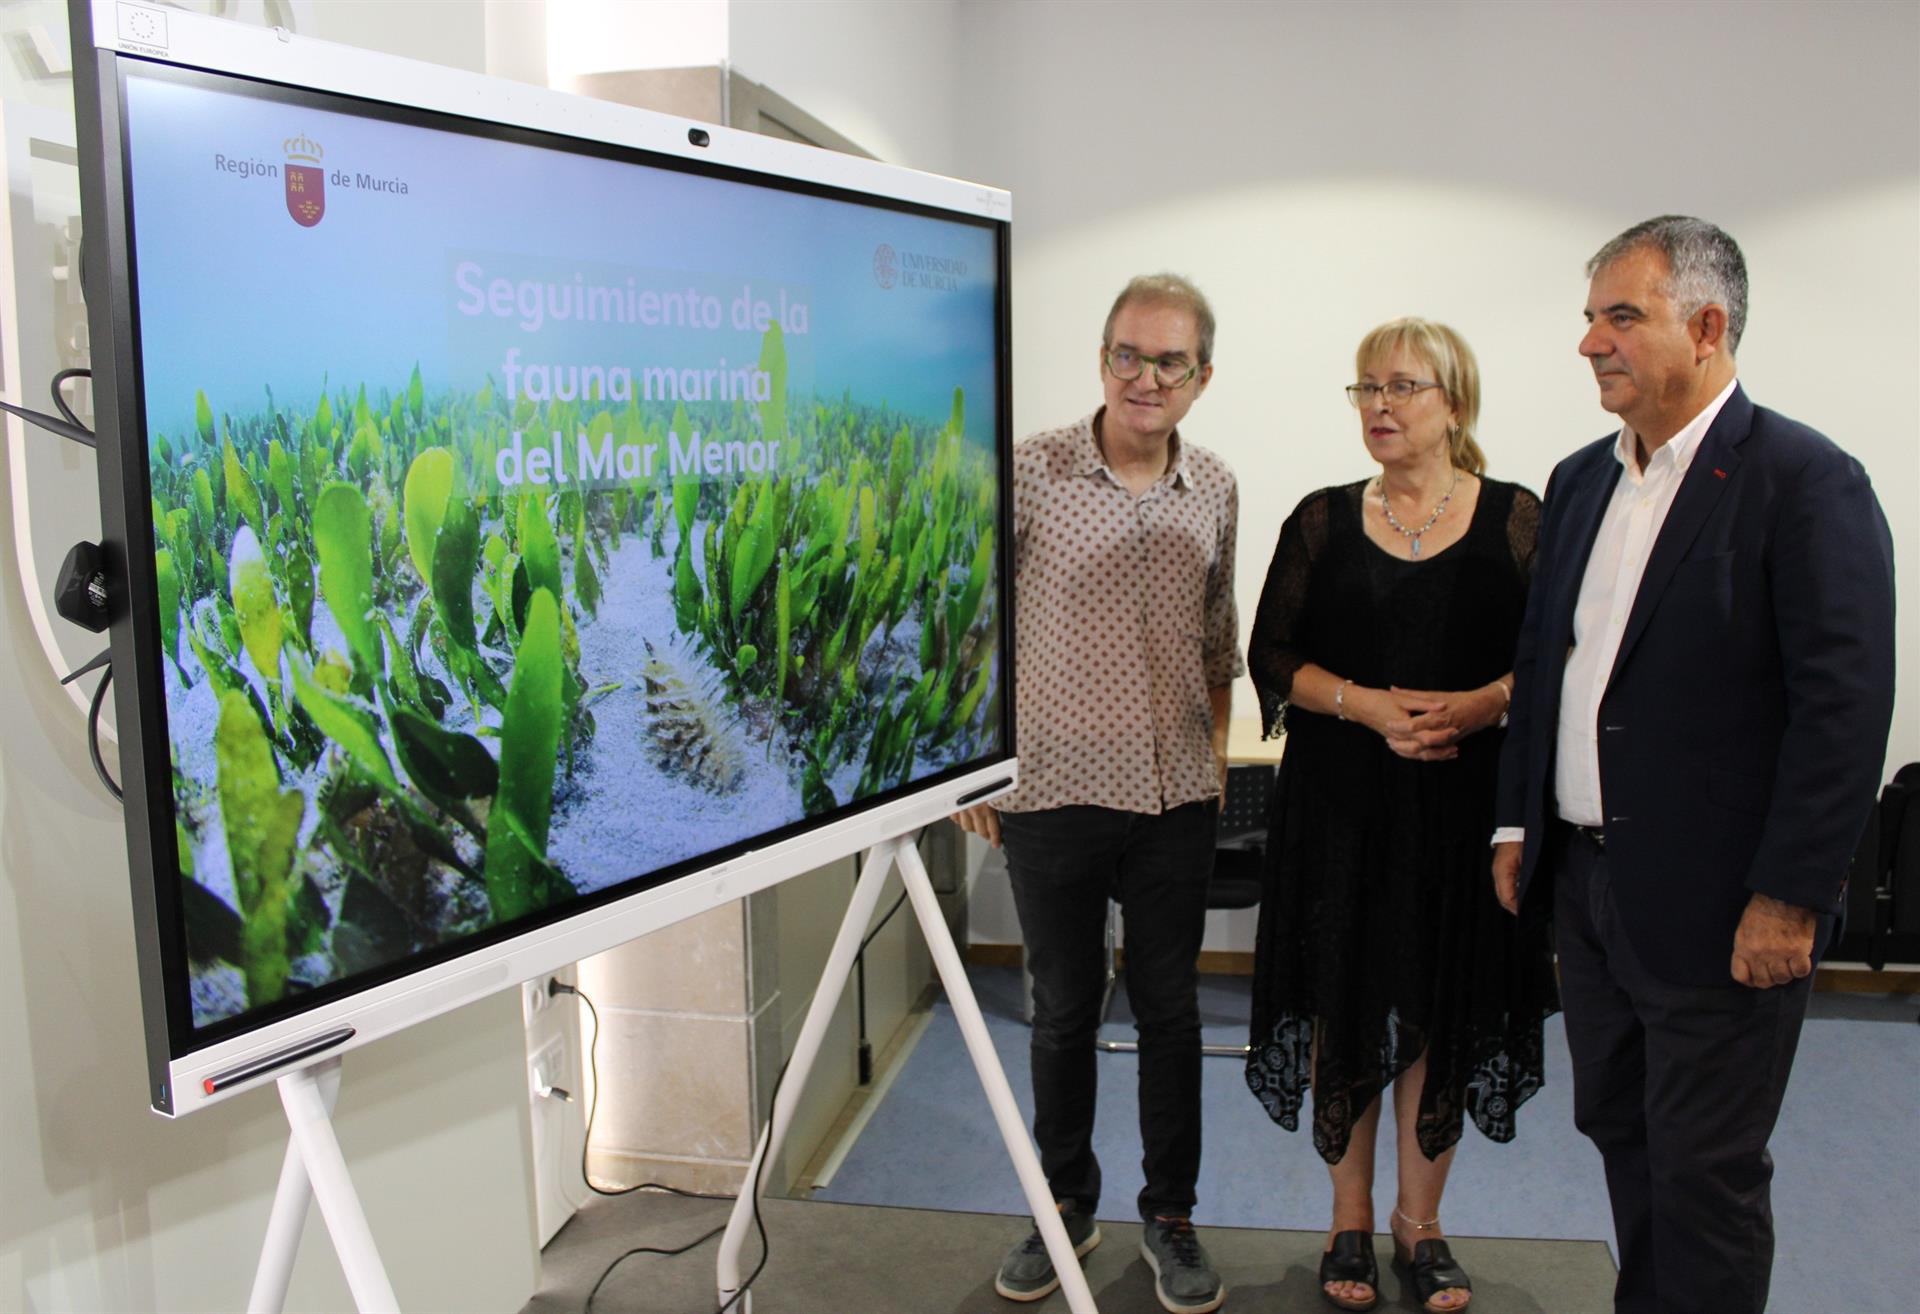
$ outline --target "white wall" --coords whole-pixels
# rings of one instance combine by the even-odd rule
[[[993,84],[998,54],[970,65],[963,57],[963,7],[951,0],[730,0],[730,61],[742,75],[773,89],[881,159],[928,172],[958,173],[958,132],[967,86]]]
[[[302,35],[474,71],[487,71],[488,4],[483,0],[310,0],[296,9]]]
[[[262,1089],[175,1123],[149,1113],[122,815],[96,782],[86,756],[83,719],[55,686],[55,675],[33,637],[14,553],[11,475],[0,475],[0,770],[0,1164],[0,1310],[234,1310],[244,1307],[287,1137],[275,1092]],[[401,1306],[416,1310],[519,1310],[538,1278],[531,1206],[523,1034],[518,997],[509,991],[348,1055],[335,1125]],[[481,4],[383,5],[331,2],[298,10],[318,17],[312,33],[479,68],[483,57]],[[351,1299],[314,1210],[294,1272],[289,1309],[350,1309]],[[34,16],[66,42],[63,6],[39,5]],[[92,492],[81,484],[76,502],[72,524],[94,520]]]
[[[485,0],[485,25],[486,71],[489,75],[545,86],[549,85],[549,49],[546,0]]]
[[[1166,267],[1192,274],[1214,300],[1220,321],[1217,376],[1187,430],[1233,462],[1243,482],[1238,594],[1245,633],[1281,519],[1309,490],[1369,473],[1355,418],[1341,394],[1359,336],[1379,321],[1410,312],[1450,321],[1475,345],[1486,379],[1482,434],[1495,474],[1541,488],[1555,459],[1613,427],[1574,348],[1581,333],[1585,258],[1625,225],[1660,212],[1696,213],[1722,223],[1746,248],[1754,288],[1740,374],[1755,399],[1824,430],[1866,463],[1894,529],[1900,585],[1900,693],[1889,763],[1920,759],[1920,414],[1904,395],[1920,352],[1920,132],[1912,85],[1920,50],[1920,8],[1911,4],[1559,3],[1041,4],[975,0],[962,6],[962,69],[994,71],[993,94],[970,99],[961,122],[961,172],[1014,191],[1015,424],[1019,433],[1068,420],[1098,404],[1096,346],[1106,306],[1129,274]],[[1254,707],[1244,682],[1235,707]]]
[[[727,58],[729,0],[545,0],[536,1],[546,13],[547,80],[553,87],[566,88],[577,77],[601,72],[714,65]]]

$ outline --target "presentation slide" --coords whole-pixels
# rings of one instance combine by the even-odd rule
[[[998,261],[992,225],[570,149],[520,131],[452,131],[342,100],[250,94],[207,78],[141,73],[125,80],[138,338],[183,927],[195,1027],[225,1034],[250,1014],[616,888],[645,888],[715,853],[1005,752],[999,557]]]

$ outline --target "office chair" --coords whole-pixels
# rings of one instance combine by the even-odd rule
[[[1832,956],[1863,961],[1872,970],[1883,970],[1890,961],[1910,960],[1920,937],[1920,867],[1920,779],[1920,764],[1908,764],[1898,771],[1876,800],[1849,869],[1843,904],[1843,923]]]
[[[1208,886],[1206,907],[1211,911],[1257,907],[1262,891],[1268,818],[1278,769],[1270,765],[1230,766],[1221,809],[1213,875]],[[1119,983],[1118,960],[1118,906],[1110,902],[1105,936],[1106,977],[1100,1015],[1103,1030]],[[1096,1047],[1104,1052],[1137,1053],[1138,1041],[1110,1039],[1096,1033]],[[1202,1055],[1245,1058],[1250,1046],[1242,1045],[1202,1045]]]

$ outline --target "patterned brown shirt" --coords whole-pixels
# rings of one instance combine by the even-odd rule
[[[1238,489],[1233,472],[1221,458],[1174,435],[1171,470],[1136,498],[1107,465],[1094,438],[1099,411],[1068,427],[1043,432],[1017,443],[1014,455],[1016,728],[1022,786],[996,808],[1021,812],[1084,804],[1151,814],[1219,794],[1208,690],[1227,685],[1246,670],[1238,650],[1234,579]]]

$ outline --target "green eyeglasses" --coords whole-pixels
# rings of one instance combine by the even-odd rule
[[[1175,355],[1149,356],[1125,347],[1107,349],[1104,355],[1106,367],[1115,378],[1124,381],[1137,380],[1150,365],[1157,386],[1167,389],[1178,388],[1196,376],[1200,367],[1183,356]]]

